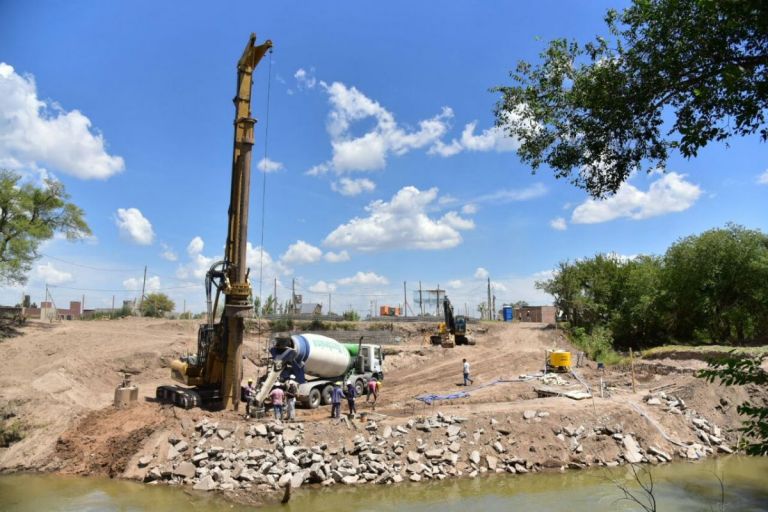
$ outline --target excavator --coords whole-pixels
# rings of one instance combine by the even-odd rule
[[[430,336],[430,340],[433,345],[440,345],[445,348],[451,348],[457,345],[475,345],[474,339],[467,334],[467,323],[466,318],[462,315],[458,315],[454,316],[454,308],[446,295],[443,300],[444,322],[438,324],[437,332]]]
[[[234,141],[227,237],[224,258],[211,266],[206,275],[207,321],[199,326],[196,353],[187,355],[171,362],[171,378],[185,386],[173,385],[159,386],[156,391],[156,400],[185,408],[202,407],[238,410],[240,399],[240,384],[242,376],[242,348],[245,318],[253,309],[251,299],[252,291],[246,257],[251,167],[251,158],[256,120],[251,117],[251,96],[254,70],[267,52],[273,47],[270,39],[257,46],[255,34],[251,34],[244,51],[237,63],[237,90],[235,99]],[[222,294],[224,305],[220,318],[216,318]]]

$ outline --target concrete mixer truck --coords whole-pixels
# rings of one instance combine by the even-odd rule
[[[258,381],[254,407],[256,411],[263,410],[263,405],[275,382],[287,380],[293,374],[299,384],[297,403],[310,408],[330,404],[330,397],[334,382],[351,380],[360,396],[366,391],[366,383],[373,375],[379,380],[383,379],[383,355],[380,345],[362,344],[362,337],[359,343],[344,344],[326,336],[308,333],[275,338],[270,349],[270,359],[268,373]]]

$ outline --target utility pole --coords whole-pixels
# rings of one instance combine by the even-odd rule
[[[82,295],[81,308],[80,314],[82,318],[83,313],[84,315],[85,305],[85,296],[84,294]]]
[[[422,294],[422,285],[420,280],[419,283],[419,298],[420,312],[420,316],[424,315],[423,303]]]
[[[328,298],[329,298],[328,313],[329,317],[331,315],[332,295],[329,291]]]
[[[274,287],[273,292],[273,301],[275,305],[274,309],[273,314],[277,314],[277,279],[275,276],[273,287]]]
[[[145,291],[146,279],[147,270],[147,266],[145,264],[144,273],[141,296],[139,306],[139,311],[141,315],[141,310],[142,308]]]
[[[436,293],[437,293],[436,313],[436,316],[440,317],[440,286],[438,282]]]
[[[296,308],[296,304],[295,283],[295,278],[292,278],[292,296],[291,301],[292,309],[291,314],[295,313]]]
[[[406,282],[405,280],[403,284],[404,296],[404,304],[402,314],[402,316],[407,316],[407,310],[408,306],[407,299]]]
[[[487,316],[489,321],[491,318],[491,306],[492,308],[491,299],[491,290],[490,277],[488,277],[487,282],[487,305],[488,311]]]
[[[495,320],[496,318],[496,297],[494,293],[493,298],[493,302],[492,316],[492,320]]]
[[[115,307],[115,297],[113,294],[112,299],[112,310],[111,312],[114,317]]]

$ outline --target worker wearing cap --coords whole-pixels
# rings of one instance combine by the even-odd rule
[[[463,359],[463,372],[464,386],[468,386],[468,382],[473,385],[473,380],[470,376],[470,366],[469,362],[465,359]]]
[[[331,402],[332,406],[331,417],[334,418],[340,418],[340,412],[341,402],[342,398],[345,398],[345,394],[341,388],[341,382],[336,382],[331,392]]]
[[[356,414],[356,410],[355,399],[357,394],[354,385],[351,380],[347,380],[346,385],[346,396],[348,404],[349,410],[349,414],[352,418]]]
[[[285,383],[286,411],[287,420],[292,422],[295,421],[295,406],[298,393],[298,384],[295,375],[291,374],[289,378]]]
[[[270,397],[272,402],[275,418],[281,420],[283,419],[283,406],[285,394],[282,388],[282,383],[279,382],[274,385],[274,387],[270,393]]]

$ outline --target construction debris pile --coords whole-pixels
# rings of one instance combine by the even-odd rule
[[[666,463],[674,459],[674,454],[651,443],[643,450],[637,436],[619,424],[590,426],[554,423],[548,411],[524,410],[521,418],[509,416],[501,421],[492,417],[468,418],[441,414],[391,425],[391,419],[375,422],[343,422],[332,426],[342,432],[348,427],[358,431],[346,441],[312,443],[312,439],[331,439],[326,432],[309,432],[319,426],[273,422],[246,425],[211,421],[205,418],[191,428],[191,436],[170,435],[165,446],[137,460],[146,482],[186,484],[203,491],[248,489],[270,491],[288,487],[296,488],[306,484],[390,484],[405,481],[437,480],[465,476],[474,477],[484,473],[502,473],[521,474],[544,469],[580,469],[592,466],[612,467],[627,463]],[[692,427],[705,444],[682,442],[676,455],[686,459],[697,459],[713,452],[713,444],[723,451],[728,448],[717,427],[691,411],[686,411]],[[518,431],[543,422],[550,426],[554,444],[561,456],[545,456],[533,446],[518,445]],[[681,399],[669,398],[667,402],[677,402],[670,410],[685,406]],[[659,397],[653,395],[648,401],[653,406]]]

